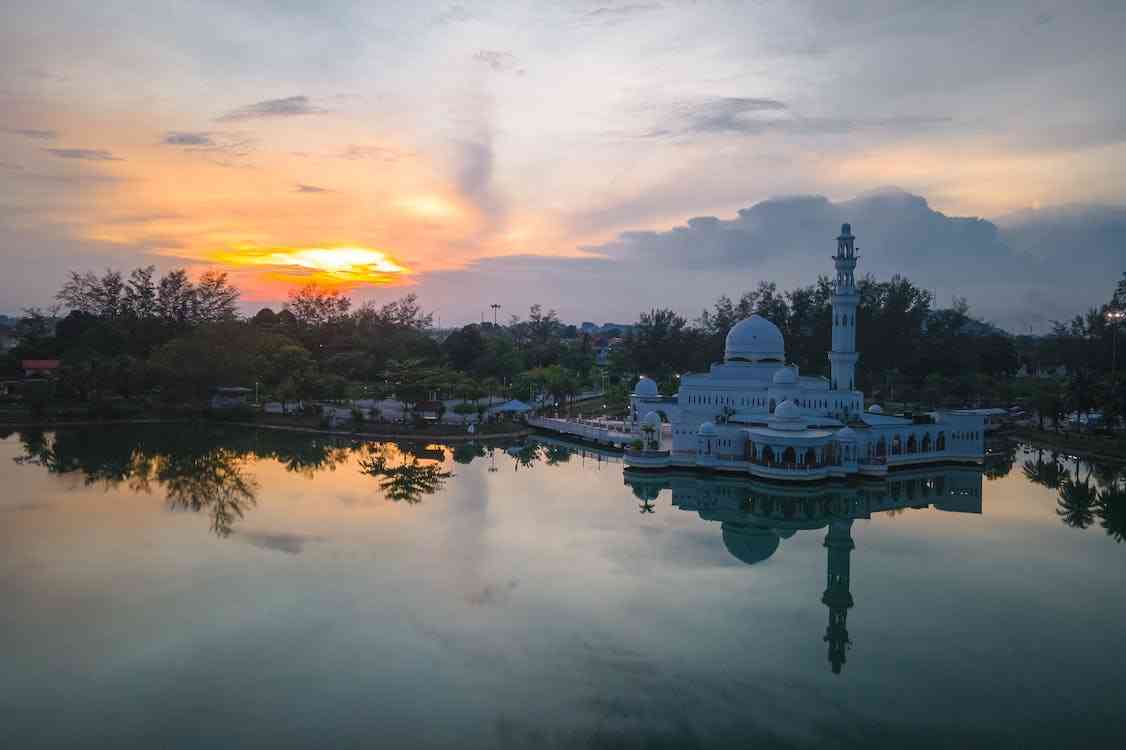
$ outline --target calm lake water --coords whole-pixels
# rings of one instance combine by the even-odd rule
[[[0,747],[543,747],[1110,747],[1126,739],[1123,641],[1126,625],[1126,474],[1015,445],[1003,450],[985,470],[948,467],[896,474],[891,481],[806,489],[680,474],[624,474],[620,461],[558,445],[462,446],[368,444],[276,432],[169,425],[16,432],[0,440]]]

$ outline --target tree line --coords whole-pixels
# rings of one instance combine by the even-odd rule
[[[827,375],[832,323],[830,278],[787,291],[765,281],[735,300],[723,295],[693,321],[665,307],[644,312],[622,338],[602,341],[560,321],[556,312],[534,304],[525,319],[512,315],[507,322],[472,324],[450,331],[435,331],[432,318],[413,293],[385,304],[357,304],[344,292],[311,285],[292,290],[281,309],[263,308],[247,318],[239,315],[240,292],[223,272],[207,272],[193,282],[182,268],[158,278],[152,266],[129,272],[71,273],[57,295],[58,311],[27,310],[16,326],[19,344],[0,364],[9,375],[17,372],[20,359],[61,358],[60,396],[86,402],[147,394],[173,401],[201,401],[217,386],[258,384],[263,396],[284,401],[395,395],[407,409],[430,398],[504,396],[528,399],[541,395],[562,402],[586,390],[608,388],[607,401],[620,408],[639,373],[656,378],[666,393],[676,392],[678,374],[702,370],[722,359],[726,334],[737,321],[756,313],[778,324],[786,340],[787,358],[808,375]],[[1027,401],[1048,418],[1099,404],[1112,414],[1124,412],[1122,380],[1114,371],[1115,321],[1109,313],[1126,308],[1126,282],[1120,284],[1109,302],[1055,328],[1046,338],[1015,336],[975,319],[963,299],[939,309],[931,293],[901,275],[882,282],[868,276],[858,280],[858,386],[874,399],[917,402],[933,406]],[[1057,361],[1069,370],[1066,380],[1017,381],[1018,367]],[[602,367],[595,367],[599,346],[609,346]]]

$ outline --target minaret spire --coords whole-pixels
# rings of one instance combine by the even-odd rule
[[[836,273],[832,305],[833,313],[832,348],[829,357],[831,367],[830,380],[830,390],[851,392],[855,390],[855,368],[858,357],[856,350],[856,312],[859,301],[859,294],[855,285],[855,271],[857,256],[850,224],[846,223],[841,226],[841,234],[837,238],[837,253],[833,257]]]

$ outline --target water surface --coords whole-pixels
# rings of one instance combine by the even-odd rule
[[[1124,739],[1122,634],[1126,631],[1126,477],[1115,467],[1090,465],[1056,454],[1009,445],[983,472],[958,466],[899,473],[888,482],[792,487],[680,474],[625,474],[618,459],[552,444],[438,446],[359,443],[275,432],[176,425],[19,432],[0,442],[0,747],[804,747],[1112,746]]]

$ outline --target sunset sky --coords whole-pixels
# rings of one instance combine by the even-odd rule
[[[558,2],[554,3],[106,2],[3,2],[0,18],[0,313],[49,303],[67,271],[144,266],[227,269],[244,292],[247,310],[284,300],[287,290],[309,280],[346,287],[357,299],[387,299],[412,290],[447,323],[474,321],[495,300],[513,314],[538,301],[573,320],[634,320],[639,311],[665,305],[693,315],[721,293],[737,294],[767,278],[789,287],[828,272],[833,220],[862,214],[877,242],[861,270],[882,277],[903,272],[947,301],[958,293],[983,315],[1017,329],[1103,301],[1122,269],[1126,165],[1126,99],[1119,93],[1126,64],[1126,5],[1119,3]],[[920,229],[888,231],[904,201],[916,212]],[[943,223],[949,217],[984,217],[972,239]],[[721,254],[693,233],[717,232],[737,240]],[[737,214],[776,196],[825,196],[829,203],[774,202]],[[1066,234],[1079,216],[1088,235]],[[1061,242],[1037,243],[1049,230],[1061,233]],[[863,249],[867,226],[853,219]]]

